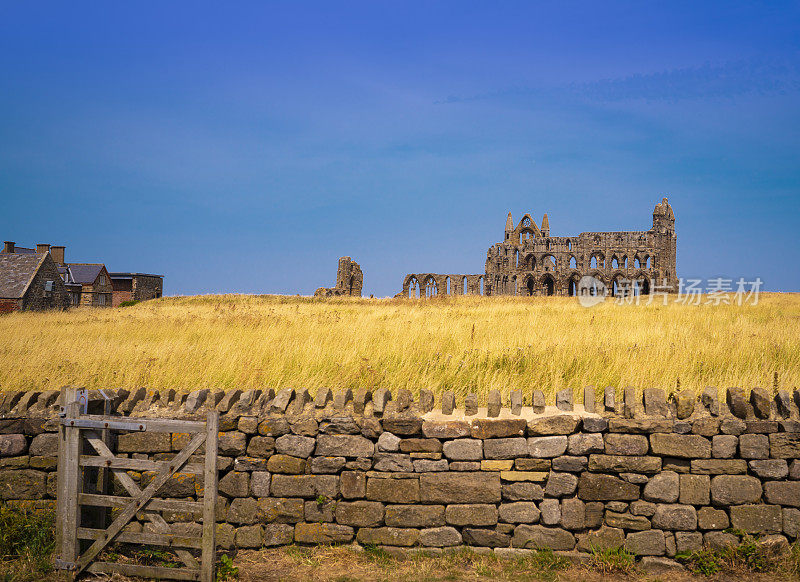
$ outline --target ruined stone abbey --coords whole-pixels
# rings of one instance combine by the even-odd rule
[[[551,236],[547,213],[539,227],[527,213],[515,227],[511,213],[507,216],[503,241],[488,248],[484,275],[418,273],[405,275],[400,297],[431,297],[442,294],[452,295],[473,294],[479,295],[566,296],[577,295],[580,279],[588,274],[604,285],[611,295],[626,292],[648,294],[652,291],[677,292],[675,217],[666,197],[654,208],[652,227],[646,231],[584,232],[577,236]]]

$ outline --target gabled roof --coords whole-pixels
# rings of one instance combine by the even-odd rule
[[[104,264],[86,264],[68,263],[67,266],[70,272],[71,278],[75,283],[92,285],[100,273],[104,268]]]
[[[49,255],[45,254],[14,254],[0,254],[0,298],[20,299],[24,296],[41,265]]]

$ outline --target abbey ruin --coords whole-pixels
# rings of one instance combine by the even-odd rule
[[[507,216],[503,241],[488,248],[484,273],[471,275],[456,274],[415,273],[404,276],[401,296],[410,298],[470,294],[480,295],[577,296],[582,276],[591,276],[607,288],[611,295],[623,293],[648,294],[655,290],[672,293],[677,291],[675,216],[666,197],[654,208],[652,227],[646,231],[584,232],[577,236],[551,236],[548,215],[544,215],[539,227],[528,213],[514,226],[511,212]]]
[[[344,256],[339,258],[335,286],[331,288],[318,287],[313,296],[320,297],[349,296],[361,297],[363,285],[363,274],[359,264],[354,261],[348,256]]]

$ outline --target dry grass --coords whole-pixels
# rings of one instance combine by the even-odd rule
[[[772,386],[776,371],[780,388],[793,389],[800,384],[800,294],[763,294],[757,306],[616,305],[611,303],[584,309],[573,299],[452,297],[432,301],[345,299],[229,295],[166,298],[125,308],[42,313],[16,313],[0,317],[0,385],[4,389],[58,388],[66,383],[94,387],[210,388],[291,387],[300,388],[339,387],[452,389],[458,392],[541,388],[547,391],[586,386],[657,386],[673,391],[679,379],[681,388]]]

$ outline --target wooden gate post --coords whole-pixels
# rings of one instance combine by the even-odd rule
[[[79,459],[80,433],[77,427],[65,425],[60,428],[59,449],[58,495],[57,504],[58,520],[60,543],[60,559],[69,570],[77,562],[79,548],[77,534],[79,513],[78,502],[79,474]],[[80,405],[75,401],[65,404],[65,418],[77,418],[80,414]]]
[[[206,426],[204,482],[203,517],[202,551],[201,562],[201,582],[214,582],[214,570],[216,559],[215,546],[216,522],[217,476],[217,460],[219,413],[214,410],[208,411]]]

